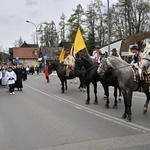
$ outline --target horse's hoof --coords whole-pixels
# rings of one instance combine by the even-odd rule
[[[83,89],[81,88],[78,89],[81,91],[83,91]]]
[[[126,119],[127,115],[125,114],[123,114],[121,118],[124,119]]]
[[[119,107],[116,105],[114,105],[113,108],[116,109]]]
[[[85,104],[89,104],[89,102],[90,101],[86,100]]]
[[[86,92],[86,89],[84,88],[81,90],[84,92]]]
[[[122,97],[120,96],[119,95],[118,102],[121,102],[122,101]]]
[[[147,112],[147,110],[143,110],[143,114],[146,114]]]
[[[105,105],[105,108],[108,109],[109,107],[109,105]]]
[[[146,114],[148,109],[149,108],[145,106],[143,110],[143,114]]]
[[[106,100],[106,95],[104,95],[103,98],[103,100]]]
[[[147,112],[148,108],[148,106],[144,106],[144,107],[143,111],[146,112]]]
[[[97,105],[98,103],[98,101],[94,101],[94,104]]]
[[[131,116],[127,116],[126,119],[127,122],[131,122]]]

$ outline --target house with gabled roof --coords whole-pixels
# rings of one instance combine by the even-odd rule
[[[34,65],[34,66],[38,65],[38,58],[40,57],[41,53],[39,46],[36,44],[28,44],[25,42],[19,47],[17,47],[9,48],[9,52],[11,56],[10,60],[11,60],[13,64],[16,62],[24,65],[25,66],[30,65],[28,66]],[[17,60],[19,61],[16,61]]]

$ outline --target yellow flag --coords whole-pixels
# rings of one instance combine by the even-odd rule
[[[78,28],[75,39],[74,44],[74,52],[76,53],[84,49],[85,47],[86,49],[86,47],[83,37],[79,28]]]
[[[60,54],[59,59],[59,61],[61,64],[64,59],[65,53],[64,47],[63,47]]]
[[[70,55],[73,55],[74,45],[73,43],[72,46],[70,50]]]

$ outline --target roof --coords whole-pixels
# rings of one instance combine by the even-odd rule
[[[117,41],[110,43],[110,52],[113,48],[117,48],[119,53],[120,51],[120,49],[122,40],[117,40]],[[103,53],[106,52],[108,52],[108,45],[105,46],[101,48],[101,49]]]
[[[39,55],[34,52],[38,51],[39,53],[40,49],[41,48],[28,48],[30,47],[25,48],[19,47],[21,48],[13,48],[13,57],[15,58],[19,57],[17,58],[37,58],[38,56]]]
[[[43,46],[41,47],[41,51],[44,57],[45,54],[48,58],[48,59],[52,60],[57,58],[56,53],[59,52],[60,52],[60,48],[58,47],[47,47]]]
[[[70,50],[73,43],[74,42],[69,42],[61,41],[61,43],[57,46],[60,47],[64,47],[65,50]]]
[[[39,47],[38,44],[27,44],[24,40],[24,43],[19,47],[23,47],[26,48],[24,47],[28,48],[26,47],[31,48],[38,48]]]

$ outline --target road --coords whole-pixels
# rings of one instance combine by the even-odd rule
[[[110,87],[110,109],[104,109],[105,102],[103,99],[103,90],[100,84],[98,86],[98,93],[99,101],[98,105],[93,105],[94,99],[93,101],[94,96],[92,86],[91,87],[91,100],[90,105],[85,105],[86,93],[80,92],[78,88],[79,82],[76,84],[68,82],[68,89],[63,95],[61,92],[60,82],[57,76],[54,74],[50,75],[51,81],[47,84],[43,74],[38,75],[32,75],[28,76],[28,80],[23,82],[24,87],[22,92],[16,91],[16,95],[10,95],[7,88],[0,87],[0,150],[72,150],[142,150],[150,150],[150,111],[146,114],[142,114],[143,107],[145,100],[145,94],[135,92],[133,96],[132,117],[132,122],[127,122],[124,120],[120,119],[124,111],[124,107],[123,102],[118,103],[118,109],[113,109],[113,104],[114,100],[113,95],[113,88]]]

